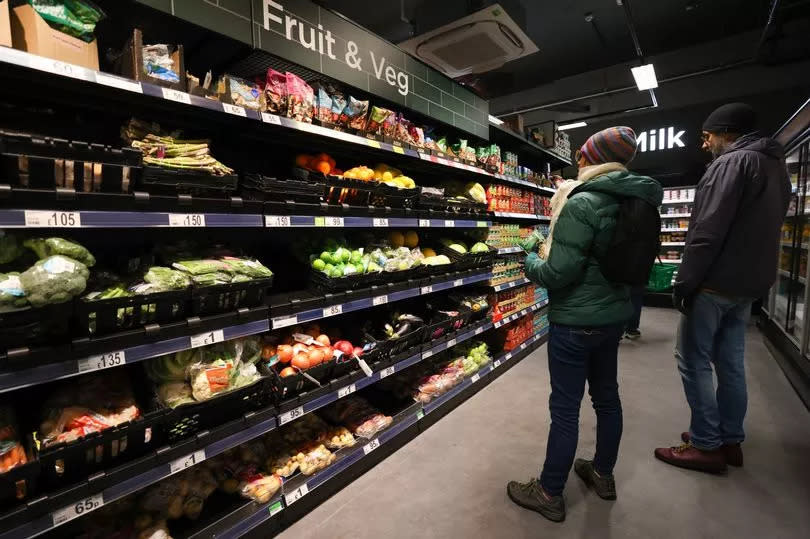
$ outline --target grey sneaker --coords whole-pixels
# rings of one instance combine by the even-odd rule
[[[593,466],[593,461],[581,459],[576,459],[574,465],[575,473],[601,498],[607,500],[616,500],[617,497],[616,492],[614,475],[604,475],[600,476],[595,470]]]
[[[641,337],[641,332],[637,329],[629,329],[631,330],[626,330],[623,335],[623,338],[630,340],[635,340]]]
[[[525,483],[521,483],[514,481],[509,482],[507,486],[507,493],[511,500],[516,504],[539,513],[548,519],[555,522],[561,522],[565,520],[565,503],[562,496],[550,496],[544,492],[537,479],[532,479]]]

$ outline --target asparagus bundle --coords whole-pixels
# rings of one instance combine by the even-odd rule
[[[210,155],[209,141],[204,139],[200,140],[185,140],[176,138],[172,136],[162,136],[151,133],[143,134],[143,129],[151,126],[138,123],[134,120],[122,129],[122,135],[131,140],[132,147],[140,149],[144,156],[143,163],[174,169],[204,172],[218,176],[233,174],[233,170],[220,162]]]

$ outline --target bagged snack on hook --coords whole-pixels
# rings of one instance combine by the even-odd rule
[[[425,142],[425,137],[422,128],[416,127],[411,125],[409,129],[409,134],[411,139],[411,143],[415,145],[419,148],[424,148]]]
[[[287,107],[287,80],[284,74],[270,68],[267,71],[264,91],[265,97],[265,111],[277,115],[286,115]]]
[[[340,116],[339,121],[340,124],[353,129],[364,129],[366,124],[366,117],[368,112],[369,102],[356,99],[350,95],[347,104]]]
[[[374,134],[380,134],[382,131],[382,126],[387,119],[394,114],[391,110],[381,107],[373,106],[371,110],[366,128],[366,132]]]
[[[346,101],[345,96],[341,93],[334,93],[331,97],[332,101],[331,112],[331,118],[330,122],[336,125],[340,123],[340,117],[344,110],[346,106]]]
[[[319,85],[317,89],[317,93],[316,118],[323,123],[332,123],[332,98],[325,87],[323,85]]]
[[[384,121],[381,129],[383,136],[390,138],[395,138],[396,134],[397,123],[397,119],[396,114],[392,112]]]
[[[217,85],[217,95],[223,95],[227,94],[231,103],[251,110],[260,111],[265,109],[264,98],[264,94],[258,84],[236,77],[229,75],[221,78]]]
[[[303,79],[292,73],[286,72],[287,104],[287,117],[302,122],[311,123],[314,111],[315,103],[315,99],[314,90]]]
[[[413,141],[409,132],[409,128],[412,124],[407,120],[399,113],[397,120],[395,131],[394,138],[401,141],[412,145]]]

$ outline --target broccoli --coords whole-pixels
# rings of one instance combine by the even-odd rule
[[[55,255],[64,255],[80,262],[88,267],[92,267],[95,263],[95,258],[86,248],[79,244],[62,238],[53,237],[48,239],[32,238],[24,241],[23,245],[28,248],[34,251],[39,258],[42,259]]]
[[[6,274],[0,273],[0,310],[9,310],[21,308],[29,305],[19,279],[19,273],[13,272]]]
[[[39,261],[19,276],[20,282],[28,300],[32,306],[38,307],[49,304],[63,303],[82,293],[86,287],[89,270],[83,263],[68,257],[60,255],[54,255]]]

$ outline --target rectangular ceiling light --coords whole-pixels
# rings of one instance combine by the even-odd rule
[[[641,91],[653,89],[658,87],[658,84],[653,64],[647,64],[630,69],[639,90]]]
[[[565,130],[578,128],[587,126],[587,123],[583,121],[578,121],[580,122],[575,122],[568,124],[557,125],[557,129],[561,131]]]
[[[489,115],[488,120],[489,118],[489,122],[495,125],[500,125],[504,123],[503,120],[501,120],[498,118],[492,115]]]

